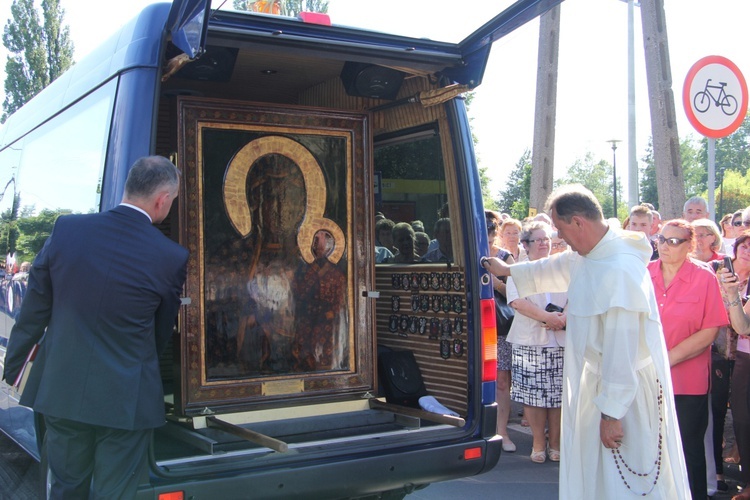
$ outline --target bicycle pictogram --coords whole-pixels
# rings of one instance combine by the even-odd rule
[[[705,113],[710,107],[712,100],[716,107],[720,107],[723,112],[728,116],[734,115],[737,111],[738,107],[737,99],[732,94],[727,94],[725,89],[727,82],[718,82],[718,85],[711,85],[712,78],[708,78],[704,90],[696,93],[693,99],[693,104],[696,111],[700,113]],[[718,95],[714,96],[712,89],[718,90]]]

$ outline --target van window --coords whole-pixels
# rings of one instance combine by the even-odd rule
[[[447,203],[446,178],[440,138],[436,126],[431,125],[375,138],[376,211],[385,216],[386,222],[375,222],[375,232],[376,246],[386,248],[395,256],[389,257],[381,248],[375,248],[378,263],[409,263],[413,262],[404,254],[409,252],[409,232],[404,224],[410,225],[417,235],[413,246],[418,256],[414,261],[421,261],[429,250],[423,245],[432,243],[431,251],[439,246],[436,236],[449,230]],[[378,253],[387,255],[381,258]]]
[[[68,213],[89,213],[99,211],[102,177],[117,81],[113,80],[64,111],[7,148],[0,153],[0,214],[3,226],[0,232],[0,254],[17,260],[16,268],[23,261],[32,261],[49,234],[58,215]],[[9,271],[13,273],[12,262],[6,262]]]

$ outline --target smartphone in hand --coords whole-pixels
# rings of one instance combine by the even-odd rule
[[[723,261],[723,267],[733,274],[734,274],[733,264],[731,258],[728,256],[724,256]]]

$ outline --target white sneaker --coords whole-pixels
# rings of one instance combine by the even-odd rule
[[[515,452],[516,450],[516,445],[511,441],[509,437],[503,437],[502,446],[502,450],[505,452]]]

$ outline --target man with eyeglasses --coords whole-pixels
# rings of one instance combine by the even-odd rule
[[[569,297],[562,414],[563,424],[559,491],[560,499],[601,498],[628,498],[634,494],[666,499],[690,497],[687,476],[677,425],[668,359],[652,282],[646,268],[652,250],[648,242],[641,234],[609,227],[604,219],[600,205],[592,192],[580,185],[569,185],[556,189],[547,201],[548,211],[558,231],[574,251],[509,266],[493,258],[483,258],[481,264],[494,275],[512,275],[521,298],[541,292],[567,291]]]

